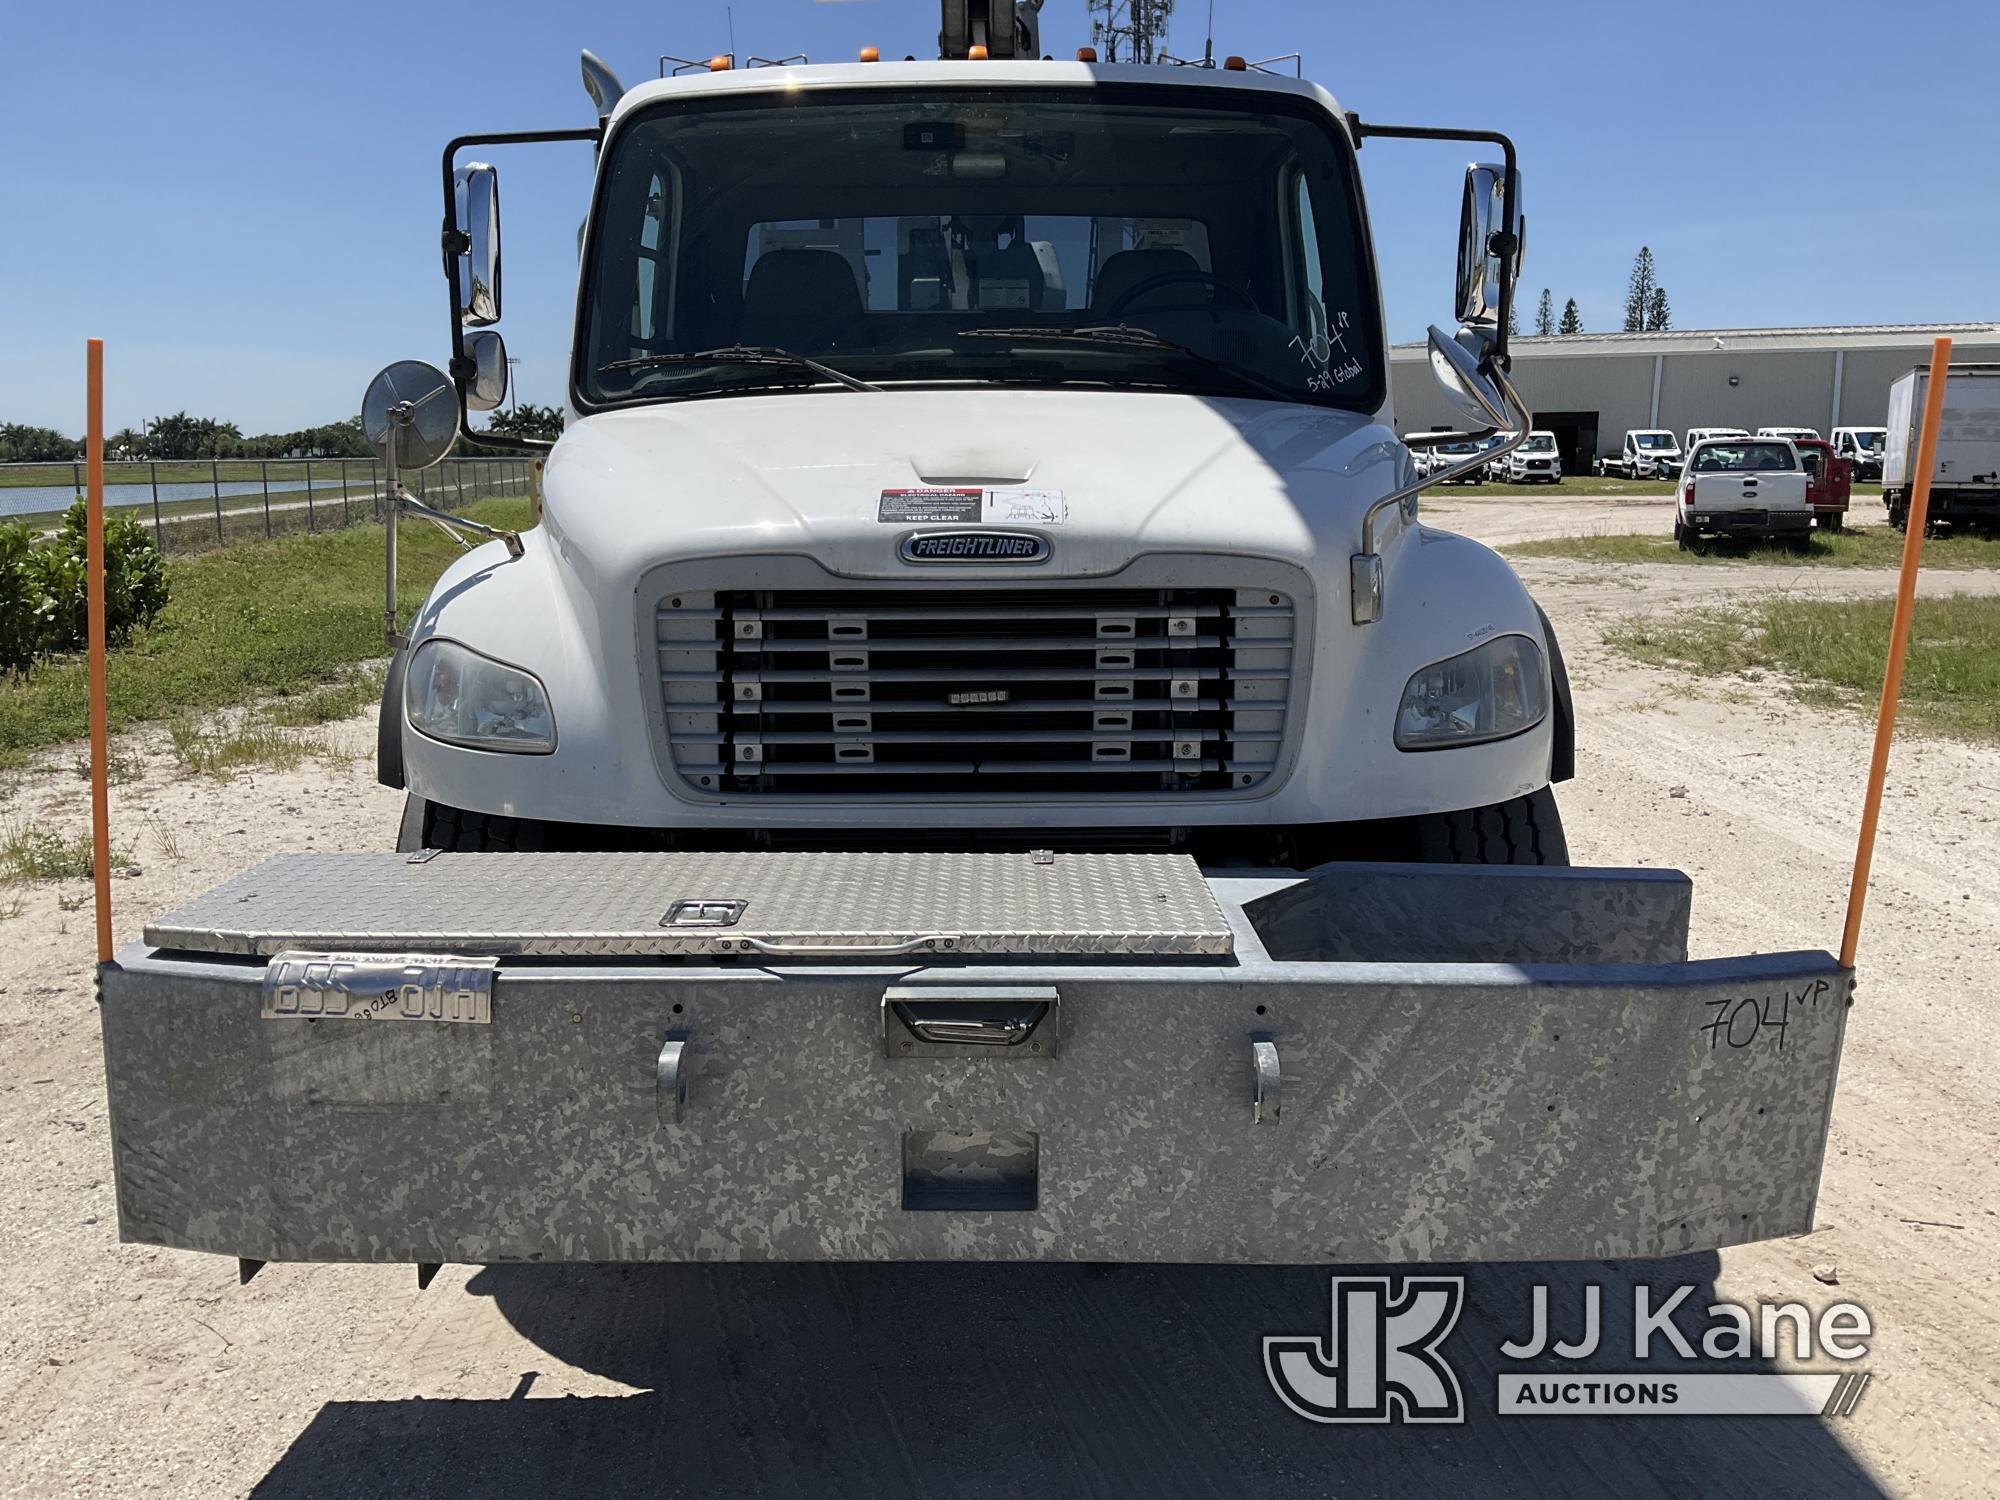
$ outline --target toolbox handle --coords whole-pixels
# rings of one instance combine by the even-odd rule
[[[889,1057],[970,1055],[1053,1057],[1059,1045],[1058,993],[1052,986],[922,985],[891,986],[884,991],[882,1009],[884,1047]]]
[[[896,943],[868,945],[820,943],[783,943],[750,936],[721,940],[721,946],[727,948],[732,941],[759,953],[783,956],[894,956],[940,948],[955,948],[959,940],[955,935],[931,934]]]

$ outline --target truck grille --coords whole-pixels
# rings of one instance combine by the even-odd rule
[[[845,589],[682,592],[660,599],[656,614],[660,677],[673,767],[691,788],[708,793],[873,796],[991,793],[1243,791],[1267,779],[1277,764],[1291,691],[1295,612],[1291,596],[1253,589],[965,588],[951,589]]]

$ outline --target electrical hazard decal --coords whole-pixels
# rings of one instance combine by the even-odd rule
[[[877,518],[882,523],[907,524],[965,523],[1062,525],[1066,518],[1066,499],[1062,490],[1021,486],[988,487],[974,486],[930,486],[881,490]]]

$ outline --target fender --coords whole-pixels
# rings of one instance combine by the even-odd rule
[[[398,650],[392,658],[386,676],[377,729],[377,781],[384,786],[399,789],[407,787],[403,761],[402,730],[403,688],[409,652],[407,647]]]
[[[1545,634],[1550,672],[1554,715],[1550,776],[1551,783],[1573,779],[1575,772],[1575,717],[1566,666],[1556,633],[1545,611],[1536,603],[1535,608]]]

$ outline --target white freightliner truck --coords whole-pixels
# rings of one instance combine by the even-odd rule
[[[1518,174],[1503,136],[1365,124],[1313,84],[1250,70],[1040,61],[1032,17],[947,2],[938,61],[711,68],[626,90],[586,53],[595,128],[461,138],[444,153],[451,373],[393,365],[370,391],[367,425],[394,462],[425,463],[504,388],[495,174],[465,153],[552,138],[597,142],[564,433],[549,455],[539,524],[468,550],[406,618],[388,593],[394,661],[379,774],[409,795],[399,853],[280,856],[157,921],[100,976],[124,1237],[265,1260],[441,1261],[767,1259],[1403,1260],[1658,1255],[1808,1228],[1851,977],[1822,952],[1686,962],[1689,882],[1673,871],[1571,869],[1550,785],[1572,774],[1574,724],[1557,641],[1520,581],[1490,549],[1417,520],[1417,491],[1496,451],[1416,473],[1393,424],[1383,313],[1357,158],[1402,136],[1488,143],[1504,160],[1466,173],[1454,334],[1431,331],[1432,367],[1476,436],[1533,429],[1508,379],[1505,329],[1521,247]]]

